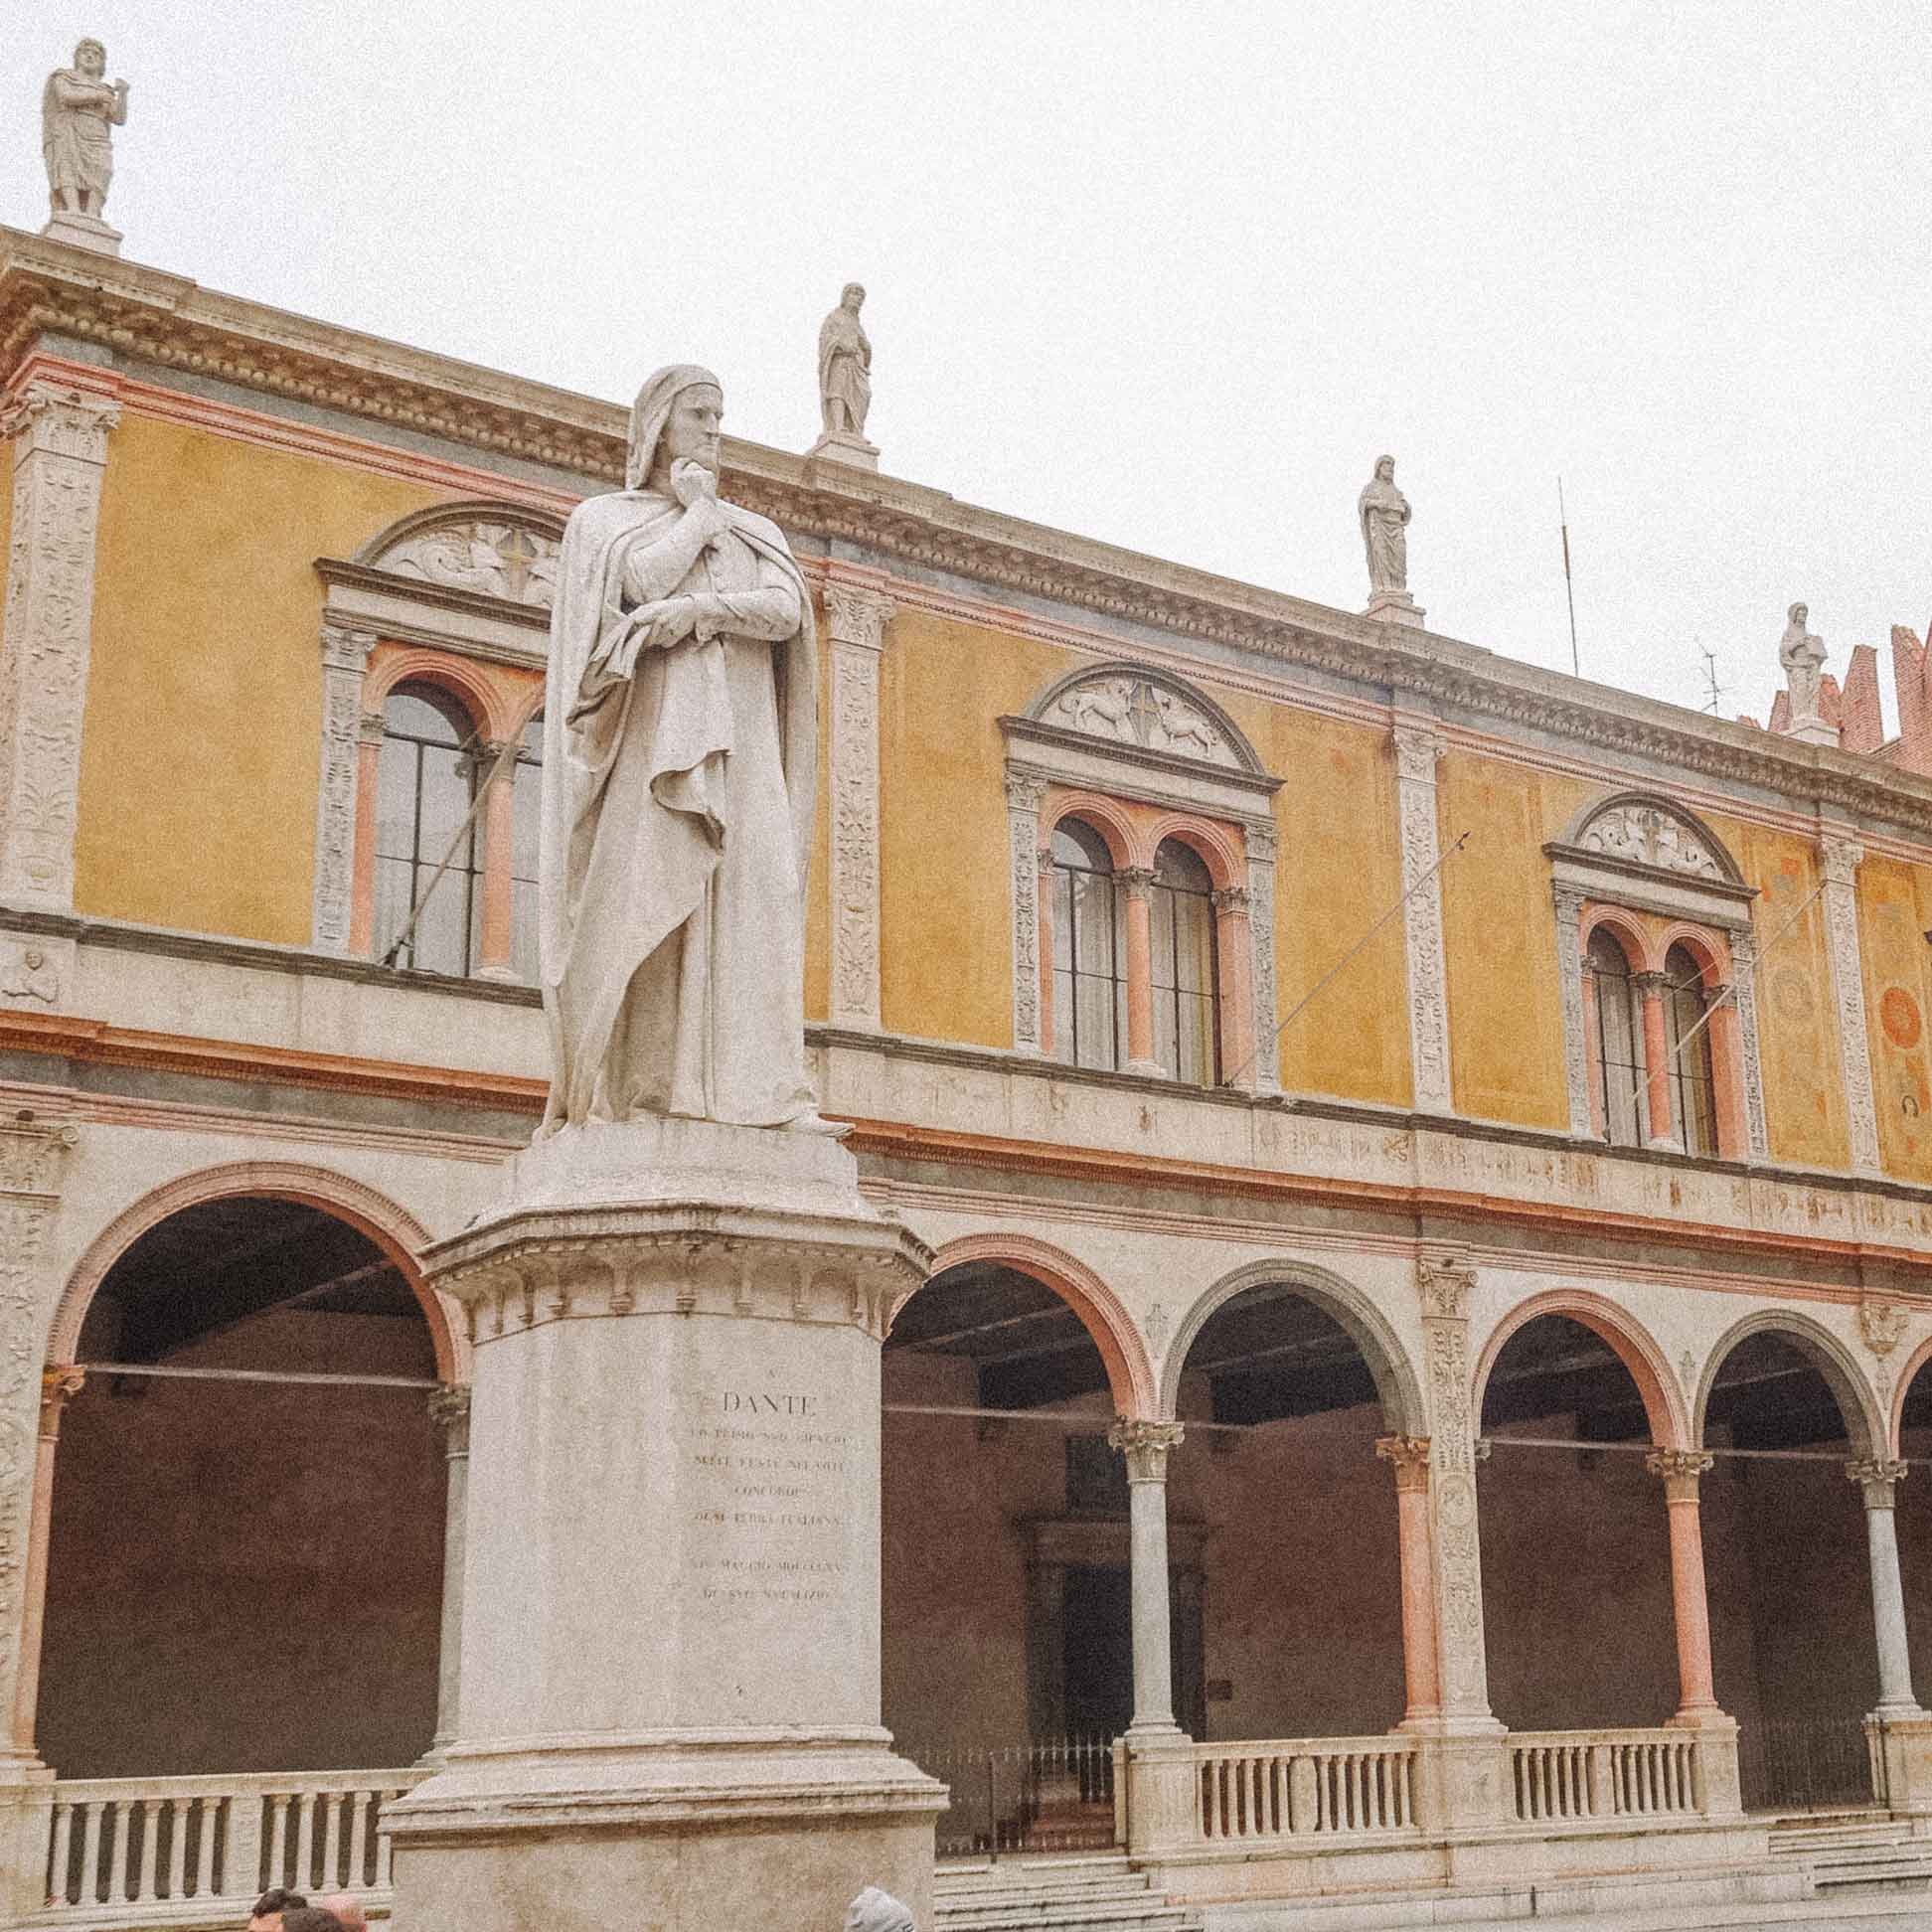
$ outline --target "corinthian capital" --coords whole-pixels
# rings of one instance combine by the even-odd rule
[[[0,439],[19,439],[23,445],[17,453],[17,460],[32,454],[48,454],[95,464],[104,464],[107,434],[117,425],[121,411],[114,402],[58,384],[36,380],[0,412]]]
[[[1468,1317],[1470,1296],[1476,1283],[1476,1270],[1468,1264],[1449,1257],[1424,1255],[1417,1261],[1417,1277],[1425,1317],[1443,1320],[1464,1320]]]
[[[1431,1438],[1392,1435],[1378,1438],[1375,1444],[1375,1455],[1393,1466],[1397,1487],[1401,1491],[1427,1489],[1431,1447]]]
[[[1167,1454],[1184,1439],[1184,1425],[1180,1422],[1154,1422],[1121,1417],[1108,1429],[1107,1440],[1110,1446],[1125,1456],[1130,1482],[1165,1480]]]
[[[1664,1480],[1668,1501],[1696,1500],[1699,1476],[1714,1466],[1714,1458],[1709,1452],[1698,1450],[1668,1449],[1654,1451],[1646,1457],[1645,1465],[1650,1474]]]
[[[444,1432],[445,1452],[452,1457],[467,1454],[471,1406],[470,1386],[458,1384],[441,1384],[430,1392],[427,1403],[428,1412],[432,1423]]]
[[[1895,1486],[1908,1475],[1908,1466],[1904,1461],[1873,1457],[1849,1460],[1845,1466],[1845,1474],[1848,1480],[1859,1486],[1866,1509],[1889,1509],[1893,1507]]]
[[[1854,840],[1827,836],[1821,842],[1824,878],[1827,884],[1836,886],[1849,886],[1854,884],[1855,875],[1864,855],[1862,846]]]
[[[896,610],[893,600],[876,590],[835,580],[827,581],[825,589],[828,628],[832,641],[878,653],[884,649],[885,628]]]

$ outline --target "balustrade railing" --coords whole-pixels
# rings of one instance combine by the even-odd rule
[[[949,1788],[949,1803],[936,1828],[936,1851],[939,1857],[997,1857],[1006,1853],[1107,1850],[1116,1843],[1115,1786],[1116,1752],[1112,1740],[1096,1736],[1042,1739],[1015,1746],[898,1745],[903,1754]]]
[[[1258,1741],[1195,1746],[1198,1833],[1207,1844],[1410,1833],[1417,1830],[1414,1805],[1415,1743],[1383,1734],[1373,1737]]]
[[[177,1906],[188,1901],[249,1900],[272,1884],[310,1892],[348,1891],[380,1896],[392,1888],[390,1841],[382,1826],[383,1809],[425,1775],[410,1769],[156,1779],[60,1781],[54,1786],[47,1856],[47,1899],[50,1913],[94,1914],[104,1907]]]
[[[1519,1822],[1551,1825],[1624,1817],[1698,1817],[1706,1808],[1700,1752],[1704,1743],[1696,1733],[1665,1727],[1650,1729],[1513,1733],[1509,1741],[1515,1814]]]

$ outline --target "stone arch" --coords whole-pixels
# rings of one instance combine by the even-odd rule
[[[1084,667],[1058,679],[1029,705],[1025,717],[1031,722],[1230,768],[1255,776],[1265,775],[1264,766],[1249,739],[1226,712],[1198,686],[1168,672],[1130,663],[1114,662]],[[1153,708],[1151,718],[1143,705],[1136,719],[1130,698],[1146,688]],[[1084,716],[1099,719],[1104,728],[1093,730],[1079,709],[1083,695],[1091,697],[1092,707]]]
[[[1389,1430],[1397,1435],[1426,1436],[1430,1428],[1415,1368],[1395,1331],[1369,1297],[1343,1277],[1308,1262],[1283,1258],[1251,1262],[1221,1277],[1197,1300],[1179,1326],[1163,1365],[1159,1416],[1169,1419],[1175,1414],[1186,1358],[1207,1322],[1218,1309],[1249,1288],[1281,1285],[1303,1296],[1342,1326],[1361,1352],[1372,1377]]]
[[[1589,908],[1580,925],[1578,935],[1579,958],[1587,958],[1590,939],[1598,929],[1608,930],[1623,948],[1633,974],[1657,970],[1657,961],[1653,959],[1652,939],[1643,920],[1627,909],[1616,905],[1598,904]]]
[[[509,696],[498,681],[480,664],[448,652],[418,647],[408,647],[383,652],[371,661],[362,699],[367,712],[380,712],[388,698],[402,684],[412,682],[433,686],[453,699],[468,714],[477,737],[486,742],[500,741],[508,732]]]
[[[1610,1298],[1586,1289],[1558,1289],[1537,1295],[1510,1310],[1491,1335],[1478,1362],[1472,1388],[1472,1411],[1479,1429],[1488,1379],[1503,1349],[1516,1333],[1543,1315],[1561,1315],[1589,1329],[1617,1355],[1634,1380],[1646,1412],[1654,1447],[1674,1450],[1692,1446],[1679,1386],[1661,1348],[1647,1330]]]
[[[1897,1457],[1900,1453],[1905,1405],[1914,1379],[1932,1359],[1932,1337],[1927,1337],[1909,1354],[1900,1369],[1891,1399],[1886,1438],[1888,1456]]]
[[[1088,1266],[1052,1244],[1020,1234],[988,1233],[961,1237],[945,1244],[934,1257],[932,1275],[966,1262],[997,1262],[1026,1274],[1060,1296],[1079,1318],[1101,1354],[1117,1412],[1130,1419],[1154,1419],[1158,1412],[1158,1394],[1152,1366],[1138,1329],[1113,1290]],[[892,1307],[893,1319],[918,1290],[913,1289]]]
[[[1655,940],[1659,970],[1663,970],[1672,948],[1682,945],[1697,965],[1705,991],[1713,990],[1727,980],[1731,971],[1729,946],[1723,934],[1703,924],[1676,919],[1663,927]]]
[[[1836,1402],[1856,1456],[1876,1456],[1892,1439],[1891,1425],[1852,1353],[1843,1342],[1813,1318],[1791,1310],[1772,1308],[1758,1311],[1741,1319],[1725,1332],[1706,1360],[1695,1402],[1693,1447],[1702,1444],[1708,1403],[1719,1370],[1736,1346],[1757,1333],[1775,1332],[1794,1345],[1820,1370]]]
[[[1596,856],[1636,865],[1653,874],[1663,870],[1739,886],[1746,882],[1736,860],[1708,825],[1685,806],[1659,793],[1627,788],[1584,805],[1572,819],[1560,843]],[[1626,829],[1649,835],[1645,849],[1634,853],[1624,849]],[[1613,829],[1601,823],[1612,820],[1621,822]]]
[[[1146,850],[1141,863],[1152,868],[1162,842],[1173,839],[1187,846],[1203,861],[1217,891],[1245,885],[1245,860],[1226,829],[1195,813],[1167,812],[1144,827],[1142,837]]]
[[[1040,840],[1042,851],[1049,851],[1053,833],[1066,818],[1076,818],[1092,827],[1107,845],[1115,870],[1120,871],[1152,863],[1144,857],[1130,817],[1117,803],[1104,795],[1084,790],[1055,790],[1049,792],[1041,813]]]
[[[254,1195],[295,1202],[338,1216],[368,1237],[394,1262],[414,1295],[429,1330],[439,1381],[467,1385],[471,1375],[471,1351],[459,1308],[425,1283],[415,1257],[430,1239],[427,1230],[408,1211],[365,1184],[318,1167],[279,1161],[252,1161],[206,1169],[177,1178],[137,1200],[95,1236],[77,1263],[57,1305],[48,1343],[48,1363],[61,1366],[75,1361],[87,1311],[110,1269],[144,1233],[180,1211],[206,1202]]]

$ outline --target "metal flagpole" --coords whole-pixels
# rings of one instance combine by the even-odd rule
[[[1567,524],[1563,496],[1562,481],[1559,474],[1557,481],[1559,504],[1559,521],[1571,644],[1573,675],[1580,675]]]

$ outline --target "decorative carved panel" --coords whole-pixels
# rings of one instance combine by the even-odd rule
[[[548,608],[553,602],[560,546],[557,539],[517,522],[477,520],[441,526],[410,536],[379,553],[370,563],[384,571],[449,588],[462,589],[518,603]]]
[[[1701,836],[1685,821],[1659,807],[1632,803],[1614,807],[1591,820],[1578,842],[1587,851],[1690,877],[1721,881],[1731,877]]]
[[[1103,671],[1079,679],[1057,692],[1037,715],[1038,722],[1116,743],[1172,754],[1246,772],[1254,767],[1235,747],[1222,724],[1199,701],[1169,680],[1129,672]]]

